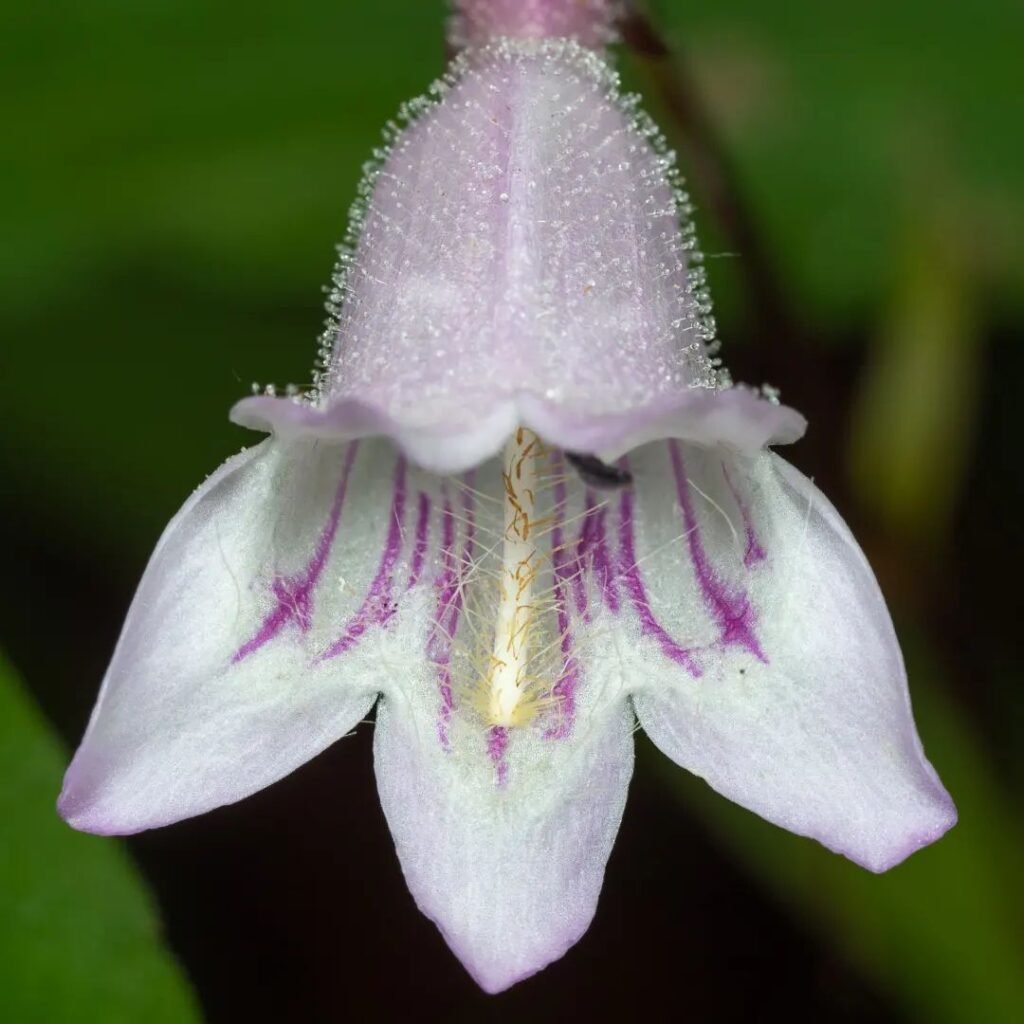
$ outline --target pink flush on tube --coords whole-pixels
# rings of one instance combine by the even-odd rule
[[[622,5],[616,0],[455,0],[452,33],[455,41],[464,45],[479,45],[501,36],[519,39],[571,38],[584,46],[599,47],[606,45],[615,38],[614,24]]]

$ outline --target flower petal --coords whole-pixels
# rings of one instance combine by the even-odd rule
[[[325,408],[291,400],[258,395],[241,400],[232,408],[231,419],[241,427],[272,432],[281,439],[321,438],[334,441],[376,435],[391,438],[417,465],[439,474],[462,473],[496,454],[518,425],[526,424],[552,444],[570,451],[600,452],[608,461],[651,441],[671,437],[701,444],[721,443],[740,451],[755,453],[767,445],[792,443],[803,437],[807,421],[795,410],[767,401],[755,390],[741,385],[719,390],[697,388],[671,395],[633,411],[602,414],[573,412],[555,401],[524,392],[496,404],[486,416],[477,417],[470,427],[458,417],[451,423],[410,425],[406,416],[392,417],[358,398],[342,399]]]
[[[395,660],[394,643],[416,606],[396,608],[395,597],[417,566],[402,557],[406,537],[412,538],[413,502],[408,499],[404,462],[383,442],[346,446],[268,441],[229,460],[192,496],[164,533],[136,594],[86,735],[68,772],[58,809],[76,828],[101,833],[128,833],[178,820],[239,799],[279,779],[352,729],[369,711],[383,676],[382,658]]]
[[[873,871],[883,871],[943,834],[956,820],[955,808],[923,752],[914,726],[901,655],[886,606],[867,562],[840,516],[813,484],[776,455],[744,460],[671,442],[648,449],[630,460],[636,483],[635,509],[626,500],[621,528],[630,598],[641,639],[629,669],[638,719],[654,741],[673,760],[706,779],[713,788],[781,826],[811,837]]]
[[[475,467],[497,453],[519,424],[521,418],[515,403],[498,403],[488,416],[479,418],[470,429],[456,423],[409,423],[410,416],[394,417],[358,398],[342,399],[322,409],[306,402],[260,395],[246,398],[236,403],[229,414],[232,421],[243,427],[270,432],[283,440],[322,439],[334,442],[372,436],[389,437],[416,464],[436,474],[456,474]]]
[[[463,55],[437,90],[438,102],[413,105],[417,118],[398,136],[370,184],[371,197],[354,219],[360,230],[357,250],[343,255],[332,296],[332,356],[317,400],[304,402],[259,396],[240,401],[233,413],[236,422],[281,433],[347,437],[374,431],[388,433],[417,463],[441,472],[460,471],[497,452],[517,424],[528,426],[559,448],[621,452],[654,437],[673,436],[755,450],[765,443],[787,443],[803,433],[803,418],[748,391],[728,390],[707,349],[714,335],[703,269],[695,253],[692,229],[678,224],[689,208],[668,153],[656,144],[657,130],[618,94],[618,77],[598,55],[566,40],[518,43],[507,39]]]
[[[633,717],[624,698],[580,706],[573,736],[558,738],[520,729],[506,734],[464,730],[446,747],[436,730],[436,713],[420,692],[397,690],[379,704],[374,745],[379,792],[407,883],[421,910],[438,925],[447,943],[484,990],[498,993],[561,957],[583,935],[593,918],[606,864],[620,823],[633,766]]]
[[[547,451],[523,430],[507,457],[489,462],[463,481],[441,481],[438,571],[433,578],[433,627],[423,638],[423,658],[392,677],[378,706],[374,754],[380,795],[409,887],[421,909],[437,924],[451,947],[484,989],[498,992],[562,955],[585,931],[594,913],[605,866],[621,818],[633,761],[632,716],[616,659],[601,657],[606,602],[603,588],[608,552],[596,497],[566,466],[561,454]],[[519,695],[504,729],[495,726],[495,680],[514,674]],[[508,547],[509,537],[529,538],[527,548]]]

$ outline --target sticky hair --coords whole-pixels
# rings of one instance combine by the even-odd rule
[[[511,507],[518,541],[528,546],[528,555],[509,567],[502,562],[502,549],[511,526],[498,529],[475,520],[473,524],[484,543],[458,567],[461,616],[451,643],[451,683],[456,706],[488,726],[522,727],[556,714],[562,699],[556,691],[570,669],[563,651],[564,632],[559,626],[560,612],[564,611],[567,581],[557,579],[553,559],[555,551],[547,541],[556,526],[554,489],[566,479],[562,463],[529,432],[520,431],[517,438],[524,448],[518,465],[502,465],[502,498],[459,485],[490,504],[483,519]],[[509,719],[496,724],[492,711],[495,674],[515,664],[514,684],[517,698]],[[529,508],[522,506],[511,475],[522,468],[522,458],[530,460]],[[504,605],[514,607],[503,637],[496,637],[496,629],[502,625],[497,611]]]

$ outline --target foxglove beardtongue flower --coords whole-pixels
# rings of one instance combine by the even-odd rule
[[[765,448],[800,437],[803,418],[757,391],[732,385],[714,358],[714,329],[684,194],[657,131],[626,97],[599,47],[609,38],[614,5],[598,0],[464,0],[454,26],[466,48],[428,98],[411,103],[364,186],[335,275],[322,365],[309,395],[248,398],[233,410],[235,421],[269,430],[273,437],[229,460],[189,500],[162,537],[134,601],[84,740],[68,772],[59,810],[75,827],[103,834],[135,833],[236,801],[282,777],[355,727],[377,703],[374,752],[380,796],[411,893],[479,984],[497,992],[562,956],[591,921],[632,772],[634,716],[666,755],[762,816],[881,872],[947,831],[956,811],[921,749],[911,715],[900,652],[873,574],[837,512],[807,479]]]

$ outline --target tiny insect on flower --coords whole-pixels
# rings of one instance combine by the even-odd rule
[[[570,452],[565,452],[566,461],[575,469],[584,483],[599,489],[611,489],[623,487],[632,483],[632,477],[628,471],[620,467],[608,465],[595,456]]]
[[[875,577],[840,516],[812,483],[767,448],[800,438],[805,421],[771,394],[732,384],[718,360],[704,273],[672,155],[633,99],[622,96],[605,52],[617,6],[604,0],[463,0],[451,28],[463,51],[428,98],[410,103],[363,185],[333,279],[315,384],[307,393],[245,397],[232,418],[272,436],[228,461],[195,492],[161,537],[131,608],[84,739],[69,769],[58,809],[74,827],[106,835],[139,832],[237,801],[281,778],[354,728],[376,706],[374,754],[379,794],[411,893],[482,988],[499,992],[561,956],[589,927],[626,800],[637,720],[662,752],[744,807],[879,872],[945,833],[956,811],[924,754],[914,726],[899,647]]]

